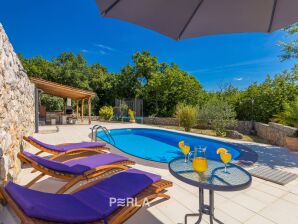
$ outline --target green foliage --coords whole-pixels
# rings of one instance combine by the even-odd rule
[[[111,120],[113,116],[114,112],[113,111],[113,107],[111,106],[104,106],[100,108],[99,113],[99,118],[104,120],[107,121]]]
[[[283,107],[283,111],[276,115],[275,115],[273,120],[279,123],[292,126],[298,128],[298,98],[297,96],[296,100],[290,103],[284,103]]]
[[[129,109],[128,110],[128,114],[130,121],[136,120],[135,119],[135,112],[133,110]]]
[[[294,100],[298,95],[298,77],[297,75],[298,69],[297,65],[292,71],[288,72],[284,72],[275,76],[272,78],[268,76],[264,82],[260,84],[255,83],[251,85],[245,90],[240,93],[240,96],[238,101],[235,105],[237,113],[237,118],[243,120],[254,120],[264,122],[269,122],[274,115],[282,111],[284,102],[289,102]]]
[[[234,125],[236,120],[235,121],[236,113],[233,106],[225,100],[222,98],[218,97],[214,97],[210,99],[209,99],[206,104],[204,104],[200,110],[199,115],[199,120],[211,124],[212,128],[216,131],[217,135],[222,136],[224,136],[226,128]]]
[[[292,39],[290,41],[286,42],[280,42],[281,47],[282,45],[283,55],[280,56],[282,60],[287,60],[293,58],[298,58],[298,39],[293,38],[298,35],[298,23],[291,25],[284,29],[287,32],[288,36],[292,37]]]
[[[179,124],[183,127],[184,127],[185,131],[189,132],[194,125],[196,124],[198,116],[197,109],[195,106],[183,104],[184,103],[179,103],[176,108],[176,116],[179,120]]]
[[[273,77],[268,76],[266,80],[262,83],[253,83],[246,89],[240,90],[230,85],[224,86],[219,92],[205,92],[196,78],[184,71],[176,65],[163,62],[159,62],[157,58],[146,51],[135,53],[132,57],[132,63],[123,67],[119,73],[109,73],[106,68],[99,64],[93,64],[89,65],[82,54],[76,55],[72,53],[62,53],[51,60],[47,60],[41,57],[35,57],[27,59],[20,55],[20,58],[29,75],[71,86],[91,90],[97,93],[97,97],[94,98],[92,104],[92,114],[98,114],[99,109],[105,105],[113,105],[116,98],[139,98],[144,100],[144,115],[148,116],[152,115],[162,117],[174,116],[176,105],[180,103],[195,106],[204,104],[214,97],[224,99],[228,104],[233,106],[237,113],[237,119],[242,120],[254,120],[264,122],[270,121],[274,115],[283,111],[283,104],[294,100],[298,95],[298,64],[290,71],[286,71]],[[47,96],[42,98],[42,103],[52,110],[60,110],[63,101],[56,98],[50,98]],[[297,24],[286,29],[291,34],[297,33]],[[127,107],[124,114],[127,115]]]
[[[193,105],[199,104],[203,91],[201,86],[195,78],[179,68],[177,65],[173,64],[164,69],[163,73],[160,72],[151,74],[151,77],[148,82],[146,86],[143,87],[139,95],[144,101],[145,108],[144,109],[145,114],[160,116],[172,116],[175,112],[175,106],[179,103],[183,103]]]
[[[41,97],[41,104],[46,106],[46,110],[49,111],[63,111],[64,104],[63,99],[58,97],[52,96],[46,95],[48,94],[43,94]]]

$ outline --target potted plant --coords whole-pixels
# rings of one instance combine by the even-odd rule
[[[135,117],[135,112],[132,110],[130,109],[128,110],[129,122],[134,123],[136,122]]]
[[[275,114],[274,121],[276,121],[279,123],[291,126],[295,128],[298,128],[298,96],[295,101],[291,103],[285,103],[283,107],[284,111],[280,113],[276,115]],[[293,135],[289,136],[286,137],[286,145],[289,149],[294,151],[298,151],[298,131],[296,131]]]

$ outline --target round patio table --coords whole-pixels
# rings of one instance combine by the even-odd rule
[[[188,184],[195,186],[199,188],[199,213],[189,214],[185,214],[185,224],[187,224],[187,218],[190,216],[199,216],[196,224],[201,223],[202,215],[205,214],[210,216],[210,224],[213,224],[213,220],[221,224],[223,223],[214,217],[214,191],[235,191],[242,190],[249,187],[251,183],[252,179],[250,174],[242,168],[236,165],[232,164],[227,164],[227,172],[224,172],[224,165],[222,162],[208,159],[208,170],[203,173],[199,173],[193,170],[191,161],[185,162],[184,158],[177,158],[168,163],[170,173],[178,179]],[[204,204],[204,189],[209,190],[209,205]]]

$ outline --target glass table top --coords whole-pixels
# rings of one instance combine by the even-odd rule
[[[200,187],[206,189],[221,191],[232,191],[241,190],[247,188],[251,183],[251,175],[246,171],[242,168],[233,164],[227,164],[227,173],[224,172],[224,165],[222,162],[213,160],[208,160],[208,170],[203,173],[199,173],[193,170],[191,160],[185,163],[184,158],[173,159],[169,164],[169,169],[172,175],[178,179],[189,184]]]

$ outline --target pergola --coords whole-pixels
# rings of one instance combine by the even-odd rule
[[[89,125],[91,122],[91,101],[92,97],[96,96],[96,93],[92,92],[93,91],[84,90],[65,85],[64,85],[49,81],[38,78],[30,78],[31,82],[35,84],[36,89],[42,90],[45,93],[50,95],[59,97],[64,98],[64,99],[69,98],[76,101],[77,106],[76,107],[76,114],[78,119],[79,117],[79,101],[81,101],[81,119],[83,122],[84,114],[84,103],[86,99],[88,102],[88,113]]]

